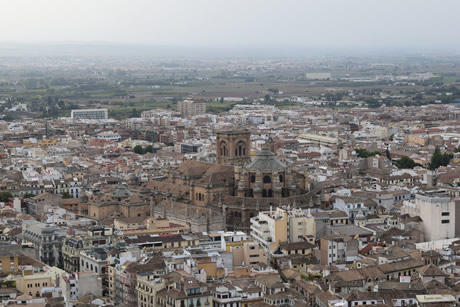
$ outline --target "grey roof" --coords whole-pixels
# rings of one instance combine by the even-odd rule
[[[347,235],[352,237],[356,235],[362,236],[366,235],[370,235],[374,234],[370,231],[359,227],[355,225],[349,224],[351,225],[339,225],[330,227],[331,232],[335,234]]]
[[[118,198],[125,198],[131,196],[131,194],[126,187],[127,186],[121,185],[119,185],[115,191],[112,193],[113,197]]]
[[[276,159],[276,155],[267,147],[263,147],[261,151],[256,155],[256,159],[248,164],[246,167],[247,170],[258,170],[265,171],[278,170],[282,170],[287,168],[287,166]]]
[[[22,254],[21,246],[16,244],[0,244],[0,257],[7,257],[18,256]]]

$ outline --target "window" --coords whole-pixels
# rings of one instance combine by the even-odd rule
[[[279,180],[280,182],[284,182],[284,179],[283,175],[279,175]]]
[[[256,178],[255,175],[251,175],[250,177],[250,181],[251,183],[255,183]]]
[[[267,175],[263,177],[263,183],[267,183],[265,184],[271,183],[271,177]]]
[[[446,224],[450,223],[450,220],[442,220],[442,224]]]
[[[442,212],[441,215],[444,216],[449,216],[450,214],[450,212]]]

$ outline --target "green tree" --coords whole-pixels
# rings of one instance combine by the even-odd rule
[[[136,145],[134,148],[134,152],[137,154],[144,154],[144,151],[142,146],[140,145]]]
[[[65,192],[62,194],[62,198],[65,199],[73,198],[73,196],[67,192]]]
[[[35,195],[31,193],[27,193],[23,195],[23,197],[24,199],[29,198],[31,198],[35,196]]]
[[[393,141],[394,139],[394,134],[391,134],[389,138],[389,141]]]
[[[404,156],[396,162],[396,166],[400,169],[411,169],[415,167],[416,165],[416,164],[413,159],[412,159],[408,157]]]
[[[152,145],[149,145],[145,148],[145,152],[148,153],[153,153],[154,151],[154,149]]]
[[[363,158],[365,158],[377,155],[377,154],[381,154],[380,153],[379,151],[370,152],[365,149],[357,148],[355,148],[356,154],[357,152],[358,157]]]
[[[0,202],[7,202],[12,198],[13,198],[12,194],[8,192],[1,192],[0,195]]]
[[[434,153],[433,154],[429,165],[429,169],[431,170],[435,170],[441,166],[447,166],[450,162],[450,161],[453,157],[453,155],[448,153],[441,153],[441,152],[438,146],[437,146]]]

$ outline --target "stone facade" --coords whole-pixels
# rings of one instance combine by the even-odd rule
[[[120,185],[111,193],[102,193],[90,195],[88,198],[88,216],[99,219],[103,219],[110,216],[116,211],[125,217],[146,217],[150,216],[150,211],[151,193],[142,193],[134,191],[129,191],[124,185]]]
[[[250,137],[250,131],[246,130],[236,131],[230,130],[232,131],[223,131],[217,132],[216,139],[216,145],[217,163],[221,164],[225,164],[240,165],[246,163],[250,161],[251,148]]]

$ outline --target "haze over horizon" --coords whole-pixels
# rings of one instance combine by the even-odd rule
[[[441,2],[436,1],[392,0],[379,2],[366,0],[336,1],[332,0],[312,1],[292,0],[288,1],[238,0],[230,1],[200,0],[188,1],[182,0],[134,1],[104,0],[61,1],[57,0],[35,1],[17,0],[0,2],[0,10],[5,13],[0,20],[0,27],[7,30],[0,31],[0,47],[6,48],[23,44],[90,44],[97,45],[112,44],[134,46],[161,46],[169,48],[189,48],[196,49],[209,48],[213,50],[228,49],[240,50],[244,49],[301,50],[306,48],[319,49],[378,49],[460,51],[460,44],[456,32],[457,13],[460,9],[460,1],[448,0]],[[17,12],[21,12],[19,20]]]

